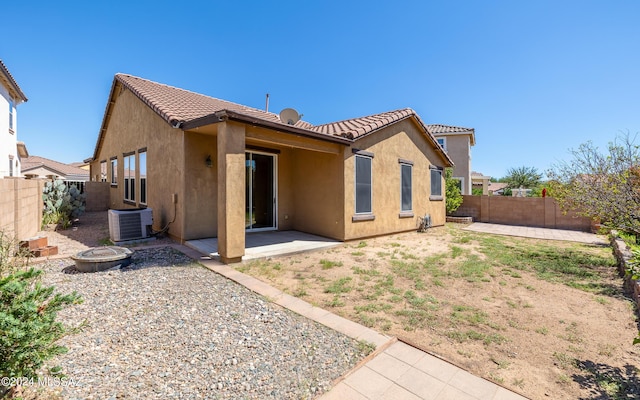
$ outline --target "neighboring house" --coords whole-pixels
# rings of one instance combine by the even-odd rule
[[[489,186],[488,190],[490,195],[502,195],[504,194],[504,190],[508,187],[508,183],[498,182],[489,182]]]
[[[84,182],[90,180],[89,171],[72,165],[59,162],[42,157],[36,156],[31,156],[23,160],[22,165],[22,172],[25,178],[30,179],[40,178],[55,179],[60,179],[64,181],[67,186],[76,185],[82,192],[84,188]]]
[[[471,174],[472,185],[472,189],[476,188],[482,190],[482,195],[489,195],[489,189],[491,176],[486,176],[478,172],[472,171]]]
[[[471,146],[475,146],[475,132],[473,128],[465,128],[461,127],[437,124],[431,124],[426,127],[436,138],[438,142],[447,153],[453,161],[455,165],[452,177],[460,180],[461,192],[464,195],[471,195],[472,191]]]
[[[21,177],[21,159],[28,156],[28,154],[25,144],[17,140],[17,115],[16,106],[28,100],[11,74],[1,59],[0,61],[0,178],[5,177]]]
[[[168,235],[180,241],[210,237],[218,237],[218,251],[223,262],[240,261],[245,249],[245,233],[268,230],[297,230],[344,241],[416,229],[418,217],[429,214],[434,225],[445,224],[444,180],[443,168],[453,166],[451,160],[413,110],[405,109],[315,126],[305,121],[281,121],[278,115],[128,75],[118,74],[114,78],[91,164],[91,180],[110,182],[110,207],[118,209],[148,206],[152,209],[155,229],[168,227]]]

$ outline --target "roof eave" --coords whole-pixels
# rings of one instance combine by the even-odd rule
[[[4,64],[4,63],[0,62],[0,70],[3,74],[11,87],[10,89],[12,89],[22,102],[26,102],[29,100],[28,99],[19,86]]]
[[[400,118],[393,122],[376,128],[365,134],[357,137],[355,140],[365,137],[373,133],[383,129],[391,125],[402,121],[406,119],[413,118],[421,128],[424,134],[428,137],[437,153],[440,155],[447,165],[444,167],[454,167],[454,164],[452,160],[440,145],[435,138],[433,134],[430,133],[426,126],[418,115],[412,109],[412,112],[404,117]]]
[[[323,134],[297,127],[269,121],[228,110],[221,110],[212,114],[190,121],[179,123],[178,127],[183,130],[189,130],[229,120],[248,124],[254,126],[275,130],[281,132],[293,134],[319,140],[346,145],[350,145],[353,141],[347,138]]]

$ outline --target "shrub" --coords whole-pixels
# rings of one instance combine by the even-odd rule
[[[451,168],[447,168],[445,172],[445,185],[446,191],[445,196],[446,210],[446,214],[449,215],[456,211],[459,208],[463,201],[459,186],[460,182],[459,180],[452,177],[453,170]]]
[[[56,320],[57,312],[69,305],[77,304],[82,301],[79,295],[75,292],[65,295],[54,293],[54,287],[44,287],[39,280],[43,271],[32,268],[26,268],[25,256],[21,253],[15,253],[15,240],[9,240],[5,234],[0,231],[0,305],[0,377],[13,378],[38,379],[39,371],[46,361],[59,354],[65,353],[68,349],[57,344],[57,340],[82,328],[81,326],[70,328]],[[12,395],[15,387],[0,386],[0,398]],[[59,368],[55,367],[48,371],[55,374],[59,372]]]

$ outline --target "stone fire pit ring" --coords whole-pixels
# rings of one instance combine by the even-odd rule
[[[131,256],[133,255],[133,251],[127,248],[118,246],[103,246],[101,247],[95,247],[82,251],[71,257],[75,262],[77,270],[81,272],[100,272],[120,265],[121,268],[128,266],[131,262]]]

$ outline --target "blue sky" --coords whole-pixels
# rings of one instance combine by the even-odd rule
[[[496,177],[503,177],[510,167],[532,166],[543,172],[555,162],[569,158],[568,149],[590,140],[602,148],[621,132],[640,133],[640,1],[543,0],[527,1],[244,1],[38,1],[12,1],[3,5],[3,39],[0,43],[0,56],[30,100],[18,106],[18,139],[26,143],[29,153],[69,163],[92,156],[114,74],[122,72],[261,109],[265,106],[265,93],[270,93],[270,112],[293,106],[307,121],[318,124],[408,107],[415,109],[425,122],[476,128],[476,143],[472,150],[472,169]]]

